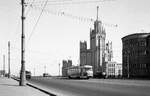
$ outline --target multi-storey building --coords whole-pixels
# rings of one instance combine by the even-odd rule
[[[91,50],[89,49],[87,49],[87,42],[85,41],[81,42],[80,43],[80,66],[85,65],[91,65],[92,64],[91,59]]]
[[[112,60],[113,55],[112,48],[112,42],[109,42],[105,44],[105,40],[106,36],[105,28],[102,26],[102,22],[99,20],[98,19],[98,13],[97,15],[97,19],[94,23],[94,29],[90,29],[90,47],[91,48],[87,49],[87,43],[86,41],[80,42],[80,65],[92,65],[93,67],[93,74],[96,75],[98,73],[106,73],[107,67],[108,62],[111,62]]]
[[[80,66],[85,65],[91,65],[86,63],[90,63],[86,60],[88,60],[87,57],[88,53],[86,52],[91,49],[87,49],[87,42],[85,41],[81,42],[80,43]]]
[[[112,46],[112,42],[108,42],[107,44],[106,42],[105,53],[105,62],[110,61],[112,61],[113,55]]]
[[[150,78],[150,33],[135,33],[137,34],[132,34],[124,37],[122,38],[123,48],[122,52],[123,72],[123,77],[132,78]]]
[[[90,35],[90,41],[91,57],[91,61],[93,68],[93,73],[95,74],[101,72],[103,72],[102,67],[104,66],[105,62],[105,41],[106,35],[105,30],[102,25],[102,22],[98,20],[97,19],[94,23],[94,28],[95,29],[91,30]]]
[[[105,50],[105,63],[103,67],[103,72],[106,73],[106,77],[108,75],[106,71],[108,70],[109,66],[106,64],[110,64],[107,62],[111,62],[113,57],[112,44],[113,43],[108,41],[108,43],[106,43]],[[112,61],[112,63],[113,63],[113,62]]]
[[[113,62],[110,61],[106,62],[106,68],[107,66],[106,71],[106,76],[109,77],[114,77],[115,75],[115,66],[116,62]]]
[[[122,64],[120,63],[115,62],[111,61],[107,61],[109,62],[106,62],[106,77],[111,78],[117,78],[122,76]]]
[[[68,60],[67,62],[67,60],[63,60],[62,63],[63,63],[62,70],[62,76],[67,76],[67,68],[72,66],[72,60]]]
[[[97,19],[94,23],[94,29],[92,30],[90,30],[90,49],[87,49],[87,43],[86,41],[82,42],[80,42],[80,65],[91,65],[93,66],[93,70],[94,74],[101,72],[103,72],[103,68],[102,67],[106,65],[104,65],[105,63],[105,39],[106,35],[105,30],[102,25],[102,22],[98,20]]]
[[[115,68],[115,76],[120,78],[121,76],[122,78],[122,64],[120,63],[116,63]]]

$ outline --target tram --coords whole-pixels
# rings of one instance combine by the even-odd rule
[[[88,65],[83,65],[85,66],[72,66],[68,68],[67,69],[67,74],[69,78],[83,78],[88,79],[92,77],[93,77],[93,70],[92,66]]]

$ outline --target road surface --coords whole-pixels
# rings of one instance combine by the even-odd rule
[[[71,79],[61,79],[49,77],[44,78],[42,77],[34,77],[28,81],[31,83],[37,85],[59,96],[150,96],[150,81],[148,80],[127,80],[109,79],[95,79],[83,80],[75,79],[77,80]]]

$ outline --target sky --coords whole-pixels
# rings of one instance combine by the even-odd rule
[[[46,0],[35,0],[33,3],[34,6],[29,6],[33,0],[24,0],[28,4],[25,9],[25,17],[26,15],[25,24],[25,33],[26,37],[25,44],[25,63],[26,69],[31,71],[33,75],[42,75],[42,73],[46,71],[52,75],[59,75],[59,63],[62,67],[62,60],[72,59],[74,65],[79,64],[79,41],[87,41],[88,49],[90,45],[90,28],[94,28],[93,27],[94,22],[87,20],[82,18],[91,18],[96,19],[96,7],[99,6],[99,18],[103,23],[106,30],[106,42],[112,41],[113,47],[113,60],[119,63],[122,63],[122,43],[121,38],[127,35],[135,33],[146,32],[150,32],[150,5],[149,7],[150,2],[149,0],[47,0],[49,1],[38,22],[34,30],[33,29],[36,23],[41,12],[43,6]],[[20,5],[21,0],[0,0],[0,26],[1,30],[0,35],[0,71],[3,67],[3,55],[5,55],[6,70],[8,70],[8,41],[10,41],[11,47],[10,59],[11,65],[11,73],[17,75],[18,75],[20,69],[21,63],[20,56],[21,58],[21,3]],[[95,1],[96,2],[81,3],[86,1]],[[110,26],[117,24],[119,27]],[[61,15],[60,12],[64,12],[65,15]],[[71,2],[81,2],[79,3],[73,3]],[[101,1],[97,3],[96,1]],[[46,66],[46,68],[43,67]]]

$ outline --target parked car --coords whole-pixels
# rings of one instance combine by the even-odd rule
[[[26,79],[31,79],[31,72],[29,71],[25,71],[26,73]]]
[[[51,75],[47,73],[43,73],[43,77],[50,77]]]

